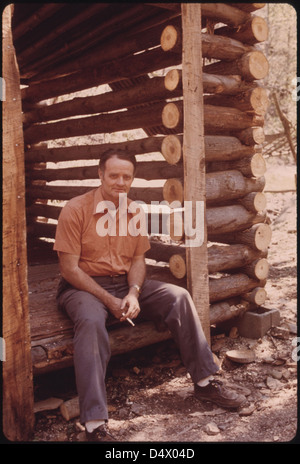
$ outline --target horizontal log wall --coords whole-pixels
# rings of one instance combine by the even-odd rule
[[[80,185],[80,181],[98,179],[97,160],[106,149],[114,147],[139,156],[136,178],[160,182],[160,187],[133,187],[130,196],[148,204],[152,201],[182,201],[183,183],[182,147],[184,113],[183,113],[181,64],[182,40],[181,19],[177,4],[156,4],[164,14],[163,19],[154,21],[142,32],[125,36],[122,45],[116,40],[107,41],[105,50],[98,49],[97,57],[91,52],[79,59],[60,66],[56,75],[53,69],[32,79],[32,83],[23,90],[23,98],[26,157],[28,232],[29,244],[41,243],[41,238],[53,239],[57,220],[63,202],[90,189],[87,183]],[[266,295],[263,290],[268,272],[267,251],[271,235],[265,212],[264,179],[265,165],[260,146],[264,139],[264,116],[268,106],[267,94],[257,81],[268,74],[268,61],[255,45],[267,37],[267,26],[253,5],[253,12],[244,8],[242,4],[202,4],[203,27],[202,40],[204,61],[203,70],[206,175],[208,251],[208,263],[210,282],[211,323],[218,324],[263,301]],[[149,277],[161,279],[186,286],[185,251],[185,232],[175,234],[172,227],[178,213],[172,213],[167,221],[163,214],[157,214],[157,225],[168,223],[170,238],[166,243],[152,238],[152,247],[147,256]],[[115,143],[85,144],[80,138],[73,146],[55,146],[55,140],[124,131],[144,128],[145,136],[137,139]],[[77,96],[48,105],[44,100],[91,88],[107,83],[113,90],[100,95]],[[68,162],[78,161],[75,167],[48,167],[46,163]],[[168,68],[164,76],[149,77],[149,73]],[[149,160],[148,153],[162,154],[160,160]],[[211,31],[211,24],[222,23],[221,27]],[[65,182],[65,185],[54,185],[53,181]],[[87,67],[83,72],[79,71],[83,65]],[[86,160],[95,160],[87,165]]]

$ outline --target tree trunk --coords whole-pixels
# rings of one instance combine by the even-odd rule
[[[255,145],[255,144],[259,145],[263,144],[265,140],[265,136],[263,127],[250,127],[240,131],[237,135],[237,136],[240,140],[240,141],[246,145]]]
[[[257,287],[258,287],[259,283],[257,280],[251,279],[246,275],[241,273],[242,274],[234,274],[230,276],[223,277],[217,278],[211,278],[209,284],[209,288],[210,302],[212,303],[217,301],[221,301],[226,299],[234,297],[239,296],[252,290]]]
[[[116,143],[109,143],[90,145],[78,145],[69,147],[49,148],[43,148],[39,146],[34,146],[25,153],[26,163],[52,162],[71,161],[85,159],[99,159],[103,153],[109,149],[114,148],[118,150],[124,151],[124,154],[132,154],[134,155],[152,152],[158,152],[161,150],[161,146],[165,138],[162,135],[157,137],[150,137]]]
[[[232,39],[240,41],[246,44],[250,44],[252,45],[257,43],[266,41],[268,38],[268,26],[266,22],[263,17],[257,16],[252,16],[250,19],[240,26],[236,28],[222,27],[214,30],[215,34],[232,38]]]
[[[214,172],[206,174],[206,201],[208,205],[214,204],[243,197],[247,195],[248,193],[262,191],[265,185],[265,181],[264,176],[258,179],[250,178],[245,178],[238,170],[234,170],[230,171],[224,171]],[[183,203],[183,184],[181,180],[176,178],[169,178],[165,183],[163,189],[163,199],[170,203],[174,201]]]
[[[119,110],[123,108],[129,108],[140,104],[153,102],[180,96],[182,95],[182,91],[179,87],[171,91],[165,88],[165,81],[163,77],[153,77],[153,78],[128,88],[89,97],[79,97],[63,102],[46,106],[36,105],[36,108],[24,114],[23,122],[26,124],[52,120],[56,120],[78,115],[89,115],[97,113],[107,112]]]
[[[263,157],[260,153],[256,153],[250,157],[245,157],[238,160],[228,161],[224,161],[214,162],[208,163],[207,168],[207,172],[212,172],[232,170],[237,170],[241,172],[245,177],[261,177],[265,174],[266,170],[266,163]]]
[[[167,161],[171,164],[175,164],[180,161],[182,154],[182,135],[167,135],[166,137],[162,136],[151,137],[110,144],[80,145],[70,147],[50,148],[45,148],[38,146],[34,146],[28,150],[25,154],[27,164],[31,163],[48,162],[71,161],[85,159],[99,159],[102,153],[111,148],[124,151],[125,154],[130,153],[135,155],[153,152],[161,152]],[[243,145],[238,138],[230,136],[208,136],[204,136],[206,161],[225,160],[232,160],[252,156],[255,152],[254,147]]]
[[[241,93],[235,96],[231,96],[219,94],[212,95],[204,97],[204,103],[214,105],[220,106],[233,107],[245,112],[252,113],[264,116],[268,108],[269,104],[267,93],[265,89],[261,87],[257,87]]]
[[[254,250],[245,245],[237,244],[227,246],[215,245],[208,247],[208,271],[211,273],[243,268],[241,271],[253,278],[263,280],[267,278],[268,261],[264,258],[258,258],[262,253]],[[153,252],[148,252],[147,257],[153,258],[159,261],[163,261],[158,252],[159,251],[163,256],[169,253],[169,265],[171,273],[178,278],[184,278],[186,270],[184,251],[184,247],[173,246],[170,250],[163,250],[163,246],[156,248],[155,244]]]
[[[230,299],[226,301],[215,303],[210,306],[210,323],[213,325],[217,325],[221,323],[236,317],[242,314],[249,309],[250,305],[246,300],[242,301],[238,298]]]
[[[229,75],[236,74],[240,75],[247,81],[251,81],[255,80],[264,79],[268,74],[269,70],[269,66],[268,61],[264,54],[260,51],[256,50],[247,53],[237,60],[228,62],[222,61],[204,66],[203,71],[207,73]]]
[[[222,243],[239,243],[247,245],[254,249],[262,251],[266,251],[271,241],[272,233],[270,226],[267,224],[261,223],[257,223],[259,224],[254,224],[247,229],[241,231],[228,233],[224,234],[223,233],[215,234],[212,233],[209,240]]]
[[[239,26],[244,23],[249,19],[250,15],[246,12],[239,9],[235,7],[235,4],[230,5],[225,3],[202,3],[202,14],[204,18],[208,18],[216,21],[217,22],[222,22],[230,26],[235,27]]]
[[[92,73],[84,73],[80,72],[75,74],[71,80],[69,76],[54,79],[36,84],[31,84],[29,87],[22,89],[22,100],[26,101],[35,102],[82,90],[103,84],[118,81],[122,79],[131,78],[171,66],[175,66],[181,63],[181,55],[172,53],[165,54],[161,49],[155,48],[144,53],[122,58],[116,61],[112,61],[103,66],[97,67],[97,56],[94,54],[95,62]]]

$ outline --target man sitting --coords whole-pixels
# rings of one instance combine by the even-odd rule
[[[228,390],[213,379],[218,369],[209,346],[205,338],[199,318],[189,292],[180,286],[146,279],[145,254],[150,247],[147,233],[141,228],[134,228],[134,220],[136,213],[133,202],[127,198],[134,176],[136,165],[135,157],[125,156],[123,152],[109,150],[101,158],[99,166],[100,187],[70,200],[62,210],[58,222],[54,247],[58,253],[62,278],[59,285],[57,297],[59,307],[66,312],[74,324],[74,366],[80,405],[80,418],[86,429],[87,439],[92,441],[109,440],[110,436],[106,426],[108,419],[105,379],[107,365],[111,354],[108,334],[106,324],[108,317],[113,317],[121,322],[143,316],[143,320],[150,320],[169,329],[179,349],[182,361],[190,375],[195,387],[195,395],[198,399],[211,401],[223,407],[238,408],[245,400],[244,396]],[[119,208],[120,198],[125,198],[125,207]]]

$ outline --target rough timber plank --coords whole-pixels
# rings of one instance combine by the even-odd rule
[[[3,310],[3,336],[6,348],[6,359],[2,364],[3,374],[3,431],[6,438],[13,441],[28,440],[32,434],[34,425],[32,371],[30,352],[30,342],[28,304],[26,244],[25,207],[24,147],[21,115],[22,115],[19,72],[11,35],[11,22],[13,11],[13,3],[4,8],[2,19],[2,37],[3,75],[6,85],[6,95],[3,104],[3,226]]]
[[[204,137],[204,120],[202,64],[201,17],[201,4],[196,3],[188,4],[182,3],[183,50],[182,71],[184,104],[184,124],[183,147],[184,173],[184,201],[192,201],[193,209],[193,227],[195,230],[195,201],[205,201],[205,160]],[[204,236],[203,243],[197,246],[187,248],[186,256],[188,288],[191,294],[201,321],[206,338],[210,342],[209,292],[208,277],[207,238],[206,228],[204,223]]]

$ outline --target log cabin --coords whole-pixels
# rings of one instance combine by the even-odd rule
[[[3,108],[3,336],[6,346],[6,360],[3,364],[3,429],[8,440],[27,440],[33,431],[33,376],[72,365],[72,323],[56,309],[55,295],[59,277],[58,261],[53,245],[57,220],[66,201],[98,185],[98,161],[104,151],[111,147],[137,156],[138,164],[135,183],[131,191],[131,198],[141,200],[148,206],[155,202],[169,205],[167,213],[159,210],[157,217],[158,231],[150,231],[151,249],[147,255],[147,277],[183,285],[191,292],[208,341],[212,326],[240,316],[250,308],[264,304],[266,298],[265,285],[269,269],[267,257],[271,236],[264,192],[265,164],[261,146],[264,140],[264,117],[268,107],[268,96],[260,81],[268,75],[268,61],[258,45],[268,38],[268,26],[259,13],[264,3],[123,3],[113,3],[24,3],[7,5],[3,13],[3,77],[6,89]],[[158,332],[150,323],[142,322],[135,331],[131,326],[116,324],[109,328],[112,354],[122,353],[171,338],[169,332]],[[188,238],[184,227],[174,228],[175,223],[188,201],[204,204],[202,242],[196,247],[185,246]],[[165,213],[168,217],[168,234],[159,234]]]

